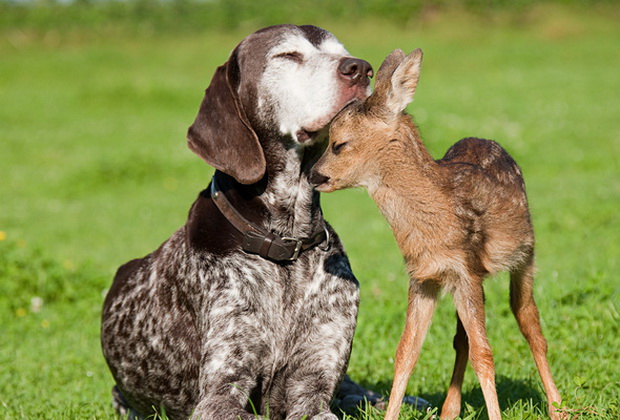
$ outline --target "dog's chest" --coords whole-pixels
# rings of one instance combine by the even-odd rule
[[[208,325],[205,332],[207,341],[219,343],[223,346],[239,345],[238,337],[243,337],[244,354],[251,358],[256,358],[257,368],[270,377],[270,371],[286,361],[297,350],[296,346],[304,345],[317,336],[329,340],[331,335],[338,337],[346,336],[344,330],[352,330],[357,312],[357,284],[349,279],[353,278],[347,263],[334,267],[336,275],[327,272],[322,268],[325,262],[321,250],[287,267],[281,266],[277,268],[273,263],[259,258],[248,259],[247,255],[242,259],[231,257],[226,259],[222,273],[212,272],[208,287],[209,302],[206,302]],[[326,322],[334,326],[325,329]],[[213,360],[214,365],[224,361]],[[343,271],[338,275],[337,270]]]
[[[231,315],[248,315],[248,328],[252,322],[254,327],[279,329],[293,321],[301,306],[324,298],[317,293],[330,279],[325,271],[309,265],[302,260],[287,266],[279,265],[259,257],[245,254],[229,256],[219,262],[219,268],[210,267],[210,273],[204,277],[204,287],[209,288],[208,301],[205,306],[209,308],[210,319],[222,312]]]

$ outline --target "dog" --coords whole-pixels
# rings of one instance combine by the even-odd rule
[[[169,418],[250,419],[265,415],[272,419],[335,419],[328,405],[347,367],[358,312],[359,288],[340,240],[322,215],[318,194],[308,180],[310,169],[324,150],[329,123],[344,106],[369,95],[372,67],[366,61],[352,57],[330,32],[314,26],[277,25],[257,31],[243,40],[232,52],[228,61],[216,70],[187,136],[189,148],[216,169],[209,187],[201,192],[189,211],[188,221],[154,252],[119,267],[103,306],[101,336],[103,353],[114,378],[113,403],[119,412],[141,418],[162,410]]]

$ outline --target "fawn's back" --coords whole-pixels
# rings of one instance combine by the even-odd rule
[[[442,183],[447,192],[453,199],[453,206],[465,232],[466,247],[473,251],[477,250],[481,258],[482,269],[491,273],[517,266],[531,255],[534,243],[534,236],[530,218],[522,173],[514,159],[495,141],[476,138],[465,138],[453,145],[441,160],[436,161],[442,169]]]
[[[327,192],[339,189],[360,186],[366,187],[391,226],[412,276],[420,278],[440,278],[451,272],[450,278],[463,278],[472,270],[477,277],[507,269],[518,269],[531,260],[534,241],[521,170],[507,152],[495,142],[476,138],[464,138],[449,149],[443,159],[434,160],[426,148],[414,122],[403,110],[412,99],[418,82],[421,52],[415,52],[405,59],[404,54],[394,51],[379,68],[374,93],[363,102],[357,102],[344,109],[331,124],[329,145],[313,169],[311,180],[319,191]]]

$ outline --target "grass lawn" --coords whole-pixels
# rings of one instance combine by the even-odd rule
[[[103,296],[119,264],[151,252],[184,222],[191,203],[208,182],[212,170],[185,147],[185,135],[216,65],[223,63],[236,43],[255,29],[251,24],[239,30],[160,34],[127,30],[1,30],[0,46],[0,419],[114,419],[110,401],[111,378],[99,348],[99,319]],[[460,13],[429,14],[425,19],[399,28],[382,21],[345,22],[314,21],[335,33],[353,55],[367,59],[376,68],[392,49],[422,47],[426,56],[412,111],[432,154],[438,158],[458,139],[471,135],[498,140],[519,162],[525,175],[536,233],[538,274],[535,293],[549,345],[549,359],[567,411],[575,418],[620,418],[620,262],[620,53],[620,8],[599,12],[542,6],[518,16],[500,13],[476,17]],[[356,381],[385,394],[391,386],[394,351],[405,319],[407,279],[402,260],[389,229],[365,192],[355,190],[323,195],[324,212],[343,239],[363,293],[349,372]],[[509,310],[507,276],[501,275],[486,282],[488,332],[495,357],[500,404],[506,419],[546,418],[544,394],[533,360]],[[450,378],[454,354],[451,344],[456,322],[450,297],[442,298],[407,391],[441,406]],[[463,418],[487,418],[482,395],[476,377],[469,367],[465,377]],[[429,415],[403,410],[402,418],[421,419]],[[382,414],[370,411],[359,418],[380,419]]]

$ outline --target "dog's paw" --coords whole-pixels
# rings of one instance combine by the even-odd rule
[[[420,411],[424,411],[432,407],[430,403],[427,401],[419,397],[409,396],[405,396],[403,399],[403,403],[406,404],[413,406],[416,409]]]
[[[339,420],[337,416],[335,414],[331,413],[322,413],[311,417],[311,420]]]
[[[112,389],[112,403],[113,407],[121,417],[125,418],[129,420],[140,420],[141,418],[131,407],[127,402],[118,387],[114,386]]]

